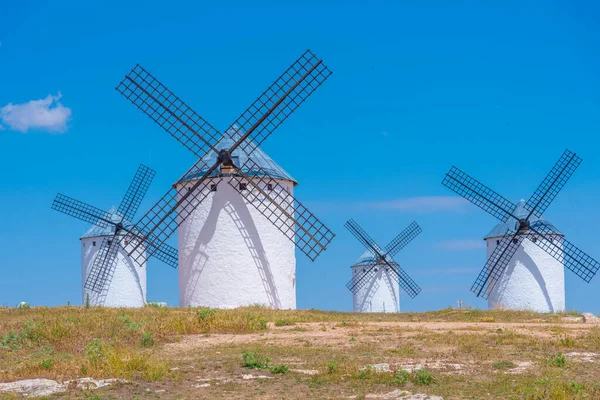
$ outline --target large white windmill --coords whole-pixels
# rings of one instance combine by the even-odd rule
[[[148,189],[155,174],[153,170],[143,165],[140,165],[119,207],[105,211],[59,193],[51,205],[53,209],[94,225],[81,237],[82,259],[82,302],[97,305],[112,307],[142,307],[146,302],[146,245],[143,241],[141,232],[130,221],[136,213]],[[152,254],[172,267],[177,267],[177,250],[164,244],[157,248],[149,247],[153,250]],[[134,259],[128,255],[138,243],[142,257]]]
[[[179,267],[180,306],[203,306],[229,308],[257,304],[286,309],[296,307],[294,245],[313,260],[325,249],[335,235],[294,197],[295,180],[259,149],[259,145],[329,77],[331,72],[312,52],[306,51],[222,134],[188,106],[138,64],[117,87],[118,91],[197,156],[199,160],[174,184],[172,189],[140,220],[140,230],[144,233],[143,242],[161,245],[177,230],[180,260]],[[131,254],[136,259],[143,256],[137,247]]]
[[[412,299],[422,290],[399,265],[392,257],[423,231],[415,221],[398,235],[383,249],[351,218],[344,226],[366,247],[366,250],[352,266],[352,279],[345,285],[353,294],[353,312],[400,312],[399,285]]]
[[[565,311],[564,266],[569,269],[586,282],[590,281],[600,267],[599,263],[565,239],[563,234],[545,219],[542,215],[569,179],[581,162],[581,158],[567,149],[528,201],[522,200],[515,204],[503,197],[454,166],[445,176],[443,184],[501,221],[485,238],[487,245],[487,261],[485,265],[471,289],[476,295],[488,299],[488,308],[500,308],[546,312]]]

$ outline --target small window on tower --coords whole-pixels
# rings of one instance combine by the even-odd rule
[[[210,187],[210,191],[212,192],[216,192],[217,190],[217,185],[215,184],[211,184]]]
[[[377,272],[377,268],[374,268],[374,271]]]
[[[242,190],[247,190],[247,183],[239,183],[239,190],[244,191]]]
[[[93,246],[95,247],[96,246],[96,242],[94,240],[93,242]]]
[[[124,240],[124,244],[126,247],[129,243],[128,240]]]
[[[496,240],[496,244],[499,245],[500,244],[500,240]]]

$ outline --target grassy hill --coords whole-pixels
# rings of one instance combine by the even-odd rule
[[[60,307],[56,308],[0,309],[0,383],[30,378],[49,378],[61,382],[82,377],[127,379],[131,383],[114,385],[91,392],[72,388],[56,398],[130,399],[135,398],[171,399],[222,398],[280,399],[285,398],[370,398],[398,389],[441,396],[445,399],[600,399],[600,325],[580,323],[579,314],[542,314],[522,312],[447,309],[435,312],[387,314],[361,314],[315,311],[276,311],[259,307],[225,310],[164,308],[122,309]]]

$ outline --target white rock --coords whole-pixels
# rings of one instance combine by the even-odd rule
[[[83,390],[93,390],[112,385],[112,384],[117,383],[130,383],[126,380],[120,379],[115,378],[103,380],[97,380],[87,377],[89,378],[82,378],[77,380],[77,388]],[[66,382],[67,385],[70,382]]]
[[[584,322],[587,323],[596,323],[600,322],[600,318],[596,317],[594,314],[590,313],[582,313],[582,317]]]
[[[66,389],[66,385],[60,384],[54,380],[44,379],[29,379],[7,383],[0,383],[0,392],[9,392],[22,394],[26,397],[32,397],[49,396],[56,393],[64,392]]]
[[[389,364],[385,363],[379,363],[381,364],[368,365],[360,369],[362,370],[366,370],[372,368],[376,373],[391,372]]]
[[[242,376],[242,379],[246,380],[257,379],[272,379],[272,377],[261,375],[255,376],[251,374],[247,374]]]
[[[384,394],[368,394],[364,397],[367,399],[381,399],[390,400],[394,399],[409,400],[443,400],[443,398],[438,396],[434,396],[425,394],[412,394],[407,391],[397,389],[391,392]]]
[[[193,385],[194,388],[200,388],[208,387],[212,386],[208,383],[204,383],[204,384]]]
[[[309,375],[313,375],[318,374],[319,371],[317,370],[296,369],[291,369],[292,372],[300,373],[302,374]]]

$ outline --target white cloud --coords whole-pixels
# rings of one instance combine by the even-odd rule
[[[391,210],[404,212],[427,213],[450,211],[464,211],[469,204],[466,200],[460,197],[452,196],[425,196],[421,197],[415,197],[379,202],[362,203],[362,207],[367,208],[383,210]]]
[[[449,240],[440,242],[436,244],[437,249],[438,248],[450,250],[460,250],[458,251],[469,250],[480,249],[485,247],[485,243],[483,240],[475,239],[458,239],[456,240]]]
[[[64,133],[67,129],[67,122],[70,120],[72,113],[71,109],[63,106],[59,101],[61,96],[60,92],[56,96],[48,95],[45,99],[34,100],[21,104],[15,104],[10,103],[0,109],[0,119],[2,123],[10,129],[25,133],[32,129],[36,129],[43,130],[54,133]]]

